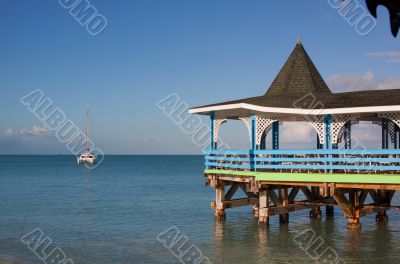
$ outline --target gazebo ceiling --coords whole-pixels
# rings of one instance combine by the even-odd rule
[[[390,90],[375,90],[341,93],[332,93],[320,74],[299,40],[295,48],[271,85],[264,95],[260,96],[219,103],[196,107],[189,110],[190,113],[203,114],[207,115],[212,112],[234,117],[242,114],[255,113],[267,113],[273,115],[293,116],[294,119],[298,119],[297,115],[311,115],[334,114],[359,113],[370,113],[400,111],[400,89]]]

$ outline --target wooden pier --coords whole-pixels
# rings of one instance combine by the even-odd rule
[[[309,210],[311,218],[321,218],[321,207],[325,207],[327,216],[332,216],[334,206],[340,207],[343,211],[348,220],[348,228],[360,227],[360,218],[365,215],[376,214],[376,221],[384,222],[388,221],[386,210],[399,210],[400,206],[396,206],[391,203],[395,191],[400,189],[400,174],[378,175],[384,178],[386,183],[373,183],[368,179],[369,183],[357,183],[349,177],[354,176],[360,179],[369,177],[371,174],[360,175],[340,174],[335,182],[335,176],[325,177],[321,174],[281,173],[262,172],[219,170],[212,169],[205,171],[207,185],[215,188],[216,194],[216,200],[211,204],[215,211],[215,218],[218,220],[225,219],[225,209],[241,206],[253,206],[254,217],[258,217],[260,224],[268,224],[270,216],[279,215],[280,223],[287,223],[289,219],[289,213],[302,210]],[[245,193],[246,197],[239,199],[232,199],[233,195],[240,189]],[[373,203],[365,203],[368,197]],[[393,183],[387,183],[393,179]],[[296,179],[291,179],[294,175]]]
[[[251,206],[260,224],[268,224],[270,217],[279,215],[280,223],[289,223],[289,213],[301,210],[309,210],[311,218],[321,218],[321,207],[325,207],[326,215],[331,216],[335,207],[340,207],[348,221],[348,228],[360,228],[360,217],[371,214],[376,214],[376,221],[388,222],[387,210],[399,210],[400,206],[393,205],[392,200],[396,190],[400,190],[400,90],[365,91],[345,93],[332,93],[322,78],[299,40],[292,53],[266,93],[261,96],[192,108],[189,113],[210,115],[210,149],[205,154],[205,168],[206,185],[215,188],[216,198],[211,204],[215,211],[215,219],[225,219],[226,209],[241,206]],[[280,149],[279,134],[279,127],[286,122],[308,122],[317,132],[316,146],[312,149]],[[245,150],[234,150],[218,145],[219,127],[229,120],[242,120],[248,128],[251,144],[250,148]],[[369,149],[358,143],[352,147],[351,128],[361,121],[368,121],[382,128],[382,149]],[[233,199],[238,190],[242,190],[246,197]],[[272,147],[266,148],[266,136],[271,136]]]

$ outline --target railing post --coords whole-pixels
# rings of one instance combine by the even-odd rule
[[[382,122],[382,149],[388,149],[388,121],[387,119],[383,119]]]
[[[210,132],[210,149],[213,150],[214,150],[216,146],[215,145],[214,132],[215,126],[214,128],[215,121],[214,123],[215,119],[215,112],[211,112],[210,115],[210,129],[211,127]]]
[[[257,146],[257,120],[254,114],[251,114],[251,149],[249,153],[250,163],[250,169],[253,171],[257,169],[255,169],[255,165],[254,156],[255,156],[254,151],[256,150]]]
[[[272,123],[272,147],[274,150],[278,150],[279,148],[279,121],[277,121]]]
[[[272,149],[274,150],[278,150],[279,148],[279,121],[277,121],[272,123]],[[279,162],[274,162],[271,164],[277,165],[278,163]],[[279,157],[276,155],[271,156],[274,158],[275,158]],[[277,170],[276,168],[275,170]]]
[[[323,149],[323,144],[320,143],[320,138],[318,134],[317,135],[317,149]]]
[[[343,135],[344,137],[345,149],[351,149],[351,122],[347,122],[345,125],[344,135]]]
[[[324,134],[324,149],[327,150],[332,150],[332,146],[333,146],[332,142],[332,138],[333,132],[331,124],[332,124],[332,115],[329,114],[324,116],[324,125],[325,129]],[[327,159],[327,158],[331,157],[330,153],[329,155],[325,154],[324,156],[325,162],[324,161],[325,167],[324,172],[327,173],[327,171],[328,171],[326,167],[328,164],[332,166],[332,162],[328,162]],[[333,173],[333,169],[330,169],[330,173]]]

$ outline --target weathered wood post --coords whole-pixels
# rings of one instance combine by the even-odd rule
[[[361,215],[360,214],[360,208],[358,192],[357,191],[353,191],[349,193],[349,201],[351,208],[351,214],[349,218],[348,219],[347,227],[351,229],[355,228],[359,228],[361,227],[360,220]]]
[[[286,187],[281,187],[281,188],[279,191],[279,195],[281,202],[282,200],[282,205],[287,207],[289,205],[288,192],[288,188]],[[288,223],[289,221],[289,213],[283,213],[279,215],[280,223]]]
[[[329,217],[333,217],[334,215],[334,206],[330,205],[327,205],[326,208],[326,216]]]
[[[269,198],[267,190],[260,190],[259,195],[259,224],[269,224],[268,208],[269,204]]]
[[[315,207],[311,209],[309,214],[311,219],[321,219],[321,211],[320,207]],[[318,187],[311,187],[311,191],[313,195],[313,196],[316,200],[320,200],[320,188]]]
[[[218,181],[216,187],[215,185],[216,197],[216,208],[214,216],[215,220],[219,221],[225,219],[225,212],[224,203],[225,199],[224,184],[222,181]]]
[[[379,204],[382,205],[390,206],[391,202],[394,192],[390,191],[382,190],[378,190],[377,195],[378,193]],[[380,209],[377,213],[376,217],[376,221],[379,222],[388,222],[388,220],[387,211],[384,209]]]

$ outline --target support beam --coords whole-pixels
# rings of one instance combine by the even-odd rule
[[[214,132],[215,126],[214,128],[215,121],[214,123],[215,119],[215,114],[216,113],[212,112],[210,114],[210,129],[211,127],[210,136],[210,149],[215,151],[216,147],[214,136]]]
[[[255,115],[253,114],[252,113],[250,117],[251,123],[251,150],[256,150],[257,146],[257,138],[256,134],[257,132],[257,119]]]
[[[257,149],[257,119],[255,115],[253,114],[252,113],[250,117],[251,131],[251,149],[252,153],[254,151]],[[251,153],[250,156],[250,168],[253,172],[255,170],[254,155],[255,154]]]
[[[352,213],[351,218],[348,219],[347,227],[350,228],[360,228],[361,225],[360,222],[361,213],[359,209],[360,208],[359,203],[359,196],[357,191],[354,191],[349,193],[349,201],[351,205],[352,209]]]
[[[255,198],[247,198],[235,199],[223,202],[223,208],[233,208],[237,207],[251,205],[255,205],[259,203],[258,198],[254,197]]]
[[[272,123],[272,149],[277,150],[279,149],[279,122],[277,121]]]
[[[260,149],[262,150],[266,150],[266,135],[267,137],[266,131],[264,131],[261,138]]]
[[[388,149],[389,147],[389,138],[388,123],[388,119],[384,119],[386,118],[382,119],[382,149]]]
[[[271,200],[274,204],[275,206],[280,205],[282,205],[282,201],[279,195],[279,197],[278,197],[274,190],[268,190],[268,195]]]
[[[326,215],[329,219],[330,218],[334,216],[334,206],[330,205],[327,205],[326,208]]]
[[[218,221],[225,219],[225,209],[224,204],[225,200],[224,189],[224,184],[223,182],[219,182],[215,188],[216,194],[216,200],[215,202],[216,208],[214,216],[214,218]]]
[[[324,149],[331,149],[333,148],[332,139],[333,132],[332,125],[332,115],[329,114],[324,116],[324,127],[325,131],[324,132],[325,134]],[[325,173],[328,173],[328,171],[326,168],[324,169]],[[329,165],[329,163],[327,162],[325,162],[325,166]],[[330,173],[333,173],[333,171],[331,168]]]
[[[288,200],[289,198],[289,204],[293,203],[297,195],[300,190],[300,187],[293,187],[290,192],[289,195]]]
[[[311,209],[309,214],[311,219],[321,219],[321,211],[320,207],[316,207],[312,209]]]
[[[379,222],[388,222],[388,218],[386,210],[382,209],[378,211],[376,217],[376,221]]]
[[[301,187],[300,187],[303,193],[309,201],[315,201],[316,199],[316,198],[312,192],[307,188],[309,187],[303,186]]]
[[[361,208],[364,204],[368,194],[369,193],[368,190],[362,190],[360,193],[359,200],[360,206]]]
[[[349,201],[345,196],[343,193],[335,193],[333,196],[333,198],[339,206],[343,209],[344,213],[347,218],[352,218],[353,216],[353,208]]]
[[[309,213],[310,218],[315,219],[321,219],[321,211],[320,207],[317,207],[310,210],[310,215]],[[311,187],[312,198],[314,198],[316,200],[320,200],[320,188],[318,187]]]
[[[399,137],[400,129],[397,124],[393,125],[395,126],[394,137],[394,149],[399,149],[400,147],[400,141]]]
[[[231,200],[233,196],[236,192],[238,189],[240,185],[241,184],[233,184],[229,190],[226,194],[225,196],[225,200]]]
[[[396,125],[395,128],[396,126],[396,131],[395,135],[397,136],[395,136],[397,139],[397,149],[400,149],[400,127]]]
[[[259,192],[259,224],[269,224],[269,222],[268,207],[270,202],[269,199],[268,191],[264,190]]]
[[[291,212],[298,211],[306,209],[312,208],[315,206],[319,207],[317,206],[319,205],[307,204],[296,203],[294,204],[290,204],[286,206],[280,205],[282,206],[270,207],[268,209],[268,216],[278,215],[279,213],[279,216],[283,215],[287,215]],[[280,222],[283,223],[288,223],[286,222]]]
[[[392,199],[394,195],[395,191],[387,190],[377,190],[376,193],[377,199],[376,197],[377,202],[375,204],[382,206],[390,206],[391,204]],[[376,220],[378,222],[388,222],[387,209],[382,208],[377,211]]]
[[[351,121],[350,121],[345,124],[344,137],[345,150],[346,149],[351,149]]]
[[[279,190],[279,195],[280,199],[282,202],[282,206],[284,206],[284,207],[289,205],[288,193],[288,189],[284,187]],[[289,221],[289,213],[287,212],[279,215],[280,223],[288,223]]]

